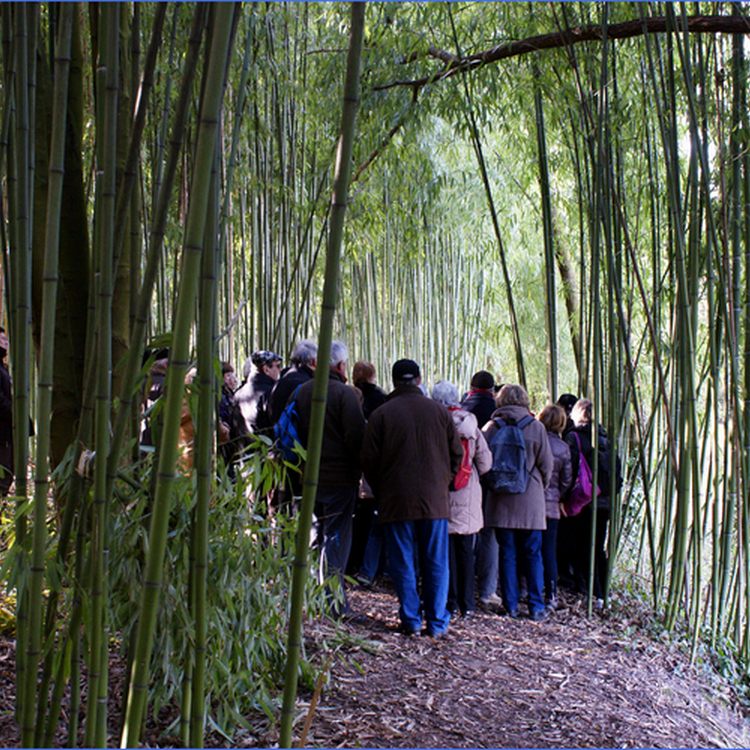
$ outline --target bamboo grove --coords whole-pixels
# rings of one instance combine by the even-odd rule
[[[154,672],[170,685],[157,701],[179,703],[182,743],[200,747],[207,722],[229,733],[243,710],[240,696],[232,715],[215,690],[220,660],[208,632],[239,611],[234,640],[246,640],[285,685],[284,703],[253,699],[269,716],[281,719],[283,745],[290,744],[297,677],[310,667],[296,661],[302,639],[302,598],[278,619],[248,620],[250,596],[283,595],[291,574],[260,526],[249,534],[233,514],[248,499],[230,487],[214,449],[219,359],[240,364],[259,347],[289,354],[298,338],[345,339],[354,357],[375,362],[382,383],[394,358],[417,358],[429,384],[443,377],[465,387],[472,372],[483,367],[527,387],[537,408],[566,391],[588,396],[627,466],[625,486],[611,517],[612,597],[624,585],[646,593],[667,627],[686,633],[695,655],[722,652],[747,676],[750,662],[750,174],[746,39],[750,20],[735,4],[516,3],[252,3],[4,3],[2,16],[2,318],[11,342],[16,491],[3,505],[3,585],[16,604],[17,718],[25,747],[55,743],[64,691],[68,690],[68,744],[104,747],[119,728],[108,726],[108,654],[118,641],[130,660],[121,744],[137,746],[148,710],[156,712]],[[170,347],[159,446],[147,462],[137,448],[146,348]],[[196,399],[195,476],[178,469],[178,432],[183,400]],[[291,648],[285,666],[261,633],[287,629]],[[230,568],[249,587],[241,592],[215,584]],[[260,592],[241,569],[274,569]],[[258,677],[251,668],[241,689],[227,679],[224,698],[245,693]],[[304,588],[305,548],[299,545],[294,589]],[[185,640],[176,643],[168,625],[179,619]],[[275,618],[268,598],[253,612]],[[186,391],[185,374],[194,364],[199,375]],[[183,590],[174,571],[187,569]]]

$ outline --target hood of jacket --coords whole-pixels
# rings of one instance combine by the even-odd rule
[[[451,415],[460,437],[467,440],[474,437],[476,433],[478,425],[476,416],[472,413],[461,409],[451,410]]]

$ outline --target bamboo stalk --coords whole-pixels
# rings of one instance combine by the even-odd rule
[[[318,360],[326,363],[330,358],[333,323],[338,300],[339,271],[342,237],[351,168],[351,159],[360,82],[359,76],[365,16],[365,4],[356,2],[352,4],[351,27],[344,94],[344,103],[334,179],[334,190],[331,205],[331,219],[318,346]],[[298,527],[291,597],[291,607],[279,745],[290,749],[298,676],[298,664],[302,640],[302,612],[307,564],[309,536],[315,499],[322,442],[328,379],[327,367],[316,368],[313,395],[313,406],[309,433],[302,503]]]
[[[223,82],[229,53],[234,9],[231,4],[221,3],[216,6],[216,22],[208,63],[208,69],[202,101],[190,206],[187,221],[180,287],[175,313],[173,343],[166,381],[165,412],[157,481],[149,540],[149,551],[146,568],[139,626],[121,745],[134,748],[138,742],[143,714],[148,693],[148,675],[163,568],[168,516],[177,460],[177,444],[182,403],[184,374],[189,363],[189,339],[193,305],[196,294],[209,194],[209,182],[204,176],[210,173],[214,156],[223,96]]]

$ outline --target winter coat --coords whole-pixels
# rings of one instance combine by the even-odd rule
[[[571,486],[573,481],[572,464],[569,446],[554,433],[548,431],[547,435],[554,459],[552,474],[548,485],[545,490],[546,512],[546,518],[560,519],[560,511],[559,502]]]
[[[545,428],[538,420],[533,420],[522,429],[526,449],[527,469],[529,473],[529,482],[525,492],[517,494],[503,494],[488,490],[485,506],[485,526],[511,529],[546,530],[545,488],[548,484],[552,475],[554,459]],[[499,428],[494,421],[494,417],[515,419],[516,423],[530,414],[527,408],[513,405],[500,407],[493,414],[493,420],[486,425],[483,431],[489,445]]]
[[[284,372],[274,386],[268,397],[267,406],[269,427],[275,425],[283,412],[292,393],[302,384],[313,378],[314,370],[306,365],[292,365]]]
[[[449,486],[459,467],[463,456],[463,448],[452,418],[446,408],[428,399],[416,385],[404,385],[396,388],[372,414],[366,428],[362,449],[362,464],[366,478],[373,489],[377,504],[380,523],[428,519],[448,519],[450,515]]]
[[[360,456],[365,423],[359,396],[355,389],[347,385],[345,377],[337,370],[330,368],[318,483],[326,487],[357,487],[361,475]],[[298,389],[296,397],[297,411],[299,418],[299,432],[302,445],[307,448],[311,414],[314,380],[308,380]]]
[[[464,398],[461,403],[461,408],[474,414],[477,418],[478,425],[481,430],[491,418],[496,406],[493,394],[490,391],[482,389],[473,389]]]
[[[476,416],[469,412],[458,409],[450,411],[452,417],[460,438],[468,441],[470,456],[472,460],[472,469],[468,484],[463,489],[450,491],[450,507],[449,534],[469,535],[479,532],[483,526],[482,489],[479,477],[489,471],[492,465],[492,457],[483,434],[478,428]]]
[[[610,500],[611,444],[607,437],[604,429],[601,425],[598,430],[598,455],[597,482],[600,492],[597,498],[597,508],[602,509],[610,509]],[[570,432],[565,435],[565,441],[569,447],[571,456],[572,474],[574,481],[578,474],[580,456],[577,438],[580,442],[582,451],[593,473],[594,465],[593,448],[591,436],[591,423],[575,426]],[[621,461],[619,455],[615,455],[616,469],[616,492],[622,486]]]
[[[354,385],[361,391],[363,400],[362,406],[365,419],[369,419],[372,412],[385,401],[387,394],[381,387],[369,382],[359,382]]]

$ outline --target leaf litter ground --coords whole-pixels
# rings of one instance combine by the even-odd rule
[[[692,667],[683,651],[660,636],[651,614],[637,601],[616,604],[612,612],[597,612],[588,620],[581,600],[563,596],[562,607],[548,622],[518,621],[479,611],[473,619],[452,623],[447,637],[437,640],[418,636],[406,637],[398,633],[397,603],[391,587],[383,583],[371,591],[353,590],[349,598],[355,610],[365,616],[363,623],[346,626],[354,640],[333,663],[321,696],[300,692],[298,707],[302,713],[294,731],[298,737],[307,711],[311,721],[306,747],[450,748],[569,747],[629,748],[750,747],[750,723],[731,685],[707,667]],[[0,747],[18,747],[20,740],[14,719],[13,640],[0,638]],[[239,730],[234,747],[273,747],[278,741],[277,731],[261,716],[246,717],[253,730]],[[147,726],[147,746],[177,746],[177,737],[164,731],[177,715],[174,709],[165,709]],[[117,732],[124,665],[113,653],[111,671],[110,729]],[[306,628],[306,646],[310,651],[331,640],[332,625],[320,622]],[[206,747],[226,747],[226,737],[208,732]]]

